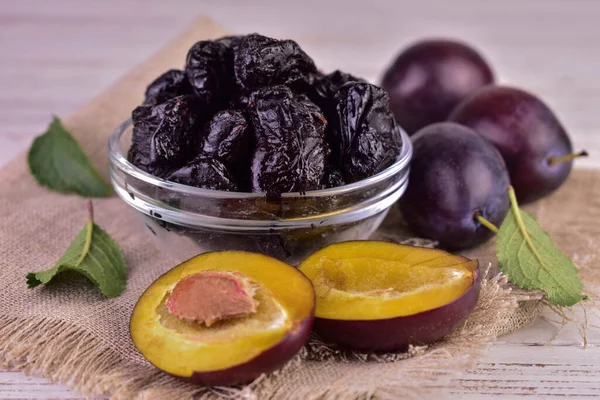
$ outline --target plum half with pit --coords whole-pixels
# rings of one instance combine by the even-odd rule
[[[474,49],[460,42],[436,39],[417,42],[400,53],[385,72],[381,85],[389,94],[391,107],[398,124],[410,135],[429,124],[444,121],[458,103],[480,87],[493,83],[494,79],[493,72],[482,56]]]
[[[230,251],[202,254],[179,265],[158,278],[142,295],[134,308],[130,323],[130,332],[134,345],[150,363],[168,374],[196,383],[209,386],[227,386],[248,383],[261,375],[279,369],[302,348],[310,333],[314,319],[315,295],[311,282],[294,267],[262,254]]]
[[[511,183],[521,204],[537,200],[553,192],[568,178],[574,157],[587,155],[586,151],[574,154],[569,136],[560,122],[550,108],[534,95],[519,89],[500,86],[489,86],[478,91],[458,105],[450,116],[449,120],[469,127],[493,143],[502,155],[509,171]]]
[[[508,188],[510,184],[508,173],[501,156],[491,143],[474,131],[457,123],[443,122],[425,127],[413,136],[414,149],[407,191],[399,202],[400,209],[410,229],[420,236],[438,241],[441,247],[451,249],[469,248],[483,243],[494,234],[485,224],[489,222],[497,227],[502,223],[509,209],[509,201]]]
[[[324,340],[348,348],[366,351],[392,351],[405,350],[410,345],[425,345],[439,340],[466,319],[475,306],[479,293],[479,283],[478,262],[437,249],[428,249],[377,241],[351,241],[331,245],[315,253],[302,262],[299,268],[313,283],[316,294],[315,331]]]

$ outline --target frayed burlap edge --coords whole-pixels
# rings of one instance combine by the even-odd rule
[[[276,373],[261,377],[246,387],[206,389],[182,382],[147,365],[138,365],[127,361],[91,333],[62,321],[34,318],[0,318],[0,361],[3,367],[35,374],[64,383],[87,394],[104,394],[116,399],[205,399],[220,397],[243,399],[285,398],[290,399],[343,399],[372,398],[393,399],[400,395],[404,398],[421,398],[441,389],[446,392],[456,384],[452,379],[459,373],[473,366],[488,344],[500,335],[530,324],[541,314],[543,306],[539,293],[516,292],[512,289],[503,274],[482,279],[481,295],[475,310],[463,325],[443,341],[430,347],[411,347],[408,352],[377,355],[362,353],[343,353],[314,339],[285,367]],[[339,368],[340,363],[355,366],[333,381],[325,379],[302,385],[295,378],[315,367],[317,374],[326,374],[329,369]],[[365,363],[381,363],[385,367],[378,371],[376,388],[372,383],[363,386],[359,383],[365,372],[359,367]]]

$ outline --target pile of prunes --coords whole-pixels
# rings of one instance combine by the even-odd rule
[[[212,41],[198,41],[188,52],[184,70],[168,70],[147,87],[144,103],[132,111],[133,135],[128,158],[134,165],[155,176],[186,185],[224,191],[274,193],[301,192],[336,187],[362,180],[380,172],[396,162],[402,147],[400,131],[390,110],[388,96],[383,89],[340,71],[324,74],[318,71],[313,60],[293,40],[278,40],[255,34],[243,36],[231,36]]]

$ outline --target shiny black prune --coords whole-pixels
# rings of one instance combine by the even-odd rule
[[[367,83],[357,82],[346,83],[341,87],[335,97],[337,114],[336,125],[333,130],[335,142],[338,146],[336,151],[340,156],[342,173],[346,182],[351,183],[370,177],[385,169],[395,162],[400,153],[402,146],[400,131],[389,108],[389,101],[387,93],[379,87]]]
[[[237,48],[239,41],[245,36],[233,35],[232,36],[228,36],[222,37],[216,40],[214,40],[224,46],[230,52],[233,58],[233,52],[235,52]]]
[[[247,169],[251,158],[253,147],[252,132],[244,115],[240,110],[223,110],[214,115],[207,125],[204,139],[201,148],[202,153],[206,156],[216,158],[229,168],[240,181],[250,174]]]
[[[334,97],[343,85],[349,82],[365,82],[364,80],[353,76],[339,70],[337,70],[329,74],[320,76],[315,82],[309,94],[311,98],[325,113],[327,118],[329,111],[335,112],[335,108]]]
[[[237,185],[231,174],[225,165],[215,158],[208,157],[201,155],[168,176],[168,180],[186,185],[208,189],[226,191],[238,191]]]
[[[272,85],[284,84],[290,86],[306,85],[312,81],[316,71],[314,62],[300,47],[294,40],[277,40],[256,34],[246,36],[240,40],[234,58],[234,70],[238,85],[249,90],[253,90]]]
[[[324,136],[326,121],[315,105],[309,105],[307,99],[298,100],[287,86],[275,86],[262,89],[252,94],[253,112],[253,124],[257,142],[252,161],[252,189],[256,192],[278,193],[299,192],[319,189],[323,178],[328,148]]]
[[[309,111],[313,113],[320,118],[322,118],[326,121],[324,122],[327,123],[323,112],[320,107],[313,102],[307,95],[303,94],[299,94],[295,96],[296,101],[306,107]]]
[[[228,107],[232,109],[243,110],[247,109],[250,104],[250,95],[244,90],[238,90],[233,93],[230,98],[228,103]]]
[[[139,140],[133,142],[128,152],[128,156],[127,157],[130,162],[139,168],[155,176],[163,178],[170,174],[172,169],[167,165],[163,165],[150,161],[149,155],[150,151],[150,140]]]
[[[182,95],[191,94],[193,93],[192,89],[184,72],[180,70],[172,69],[157,77],[148,87],[145,94],[145,104],[149,104],[153,105],[162,103],[172,98]]]
[[[185,72],[194,91],[204,102],[204,106],[212,106],[217,108],[226,102],[232,89],[232,83],[231,68],[228,62],[228,49],[224,44],[214,41],[199,41],[191,47],[187,55],[185,68]]]
[[[132,113],[133,126],[132,143],[127,157],[130,162],[139,168],[153,175],[160,177],[164,177],[170,173],[168,166],[162,165],[150,159],[150,151],[152,134],[158,127],[162,118],[163,108],[155,108],[150,105],[143,105],[134,109]]]
[[[235,82],[234,65],[234,55],[237,50],[239,42],[245,36],[226,36],[216,40],[216,42],[222,45],[225,49],[225,67],[227,71],[230,86],[235,96],[235,92],[239,91],[237,86]]]
[[[335,96],[342,86],[350,82],[366,82],[361,79],[339,70],[337,70],[329,74],[322,75],[317,79],[312,87],[308,91],[308,96],[322,109],[326,119],[329,121],[336,121],[337,115]],[[339,160],[340,156],[338,150],[337,139],[335,131],[337,124],[331,122],[326,129],[326,138],[331,148],[334,158]]]
[[[196,96],[179,96],[155,106],[146,105],[136,108],[132,114],[133,126],[132,145],[129,151],[128,158],[134,165],[156,176],[163,177],[170,171],[184,165],[193,153],[202,134],[201,125],[202,118]]]
[[[399,133],[387,109],[387,101],[376,88],[349,74],[338,71],[325,75],[317,71],[314,62],[294,41],[273,39],[257,34],[244,36],[229,36],[214,40],[196,42],[188,52],[184,71],[170,70],[155,80],[147,89],[145,103],[132,112],[134,134],[128,157],[134,164],[154,175],[201,187],[222,187],[226,190],[265,192],[272,195],[289,192],[302,192],[341,186],[370,176],[385,168],[395,160],[401,147]]]
[[[340,169],[337,166],[327,165],[323,179],[322,184],[323,189],[333,188],[345,185],[345,182]]]

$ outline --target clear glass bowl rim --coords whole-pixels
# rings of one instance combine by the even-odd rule
[[[225,199],[243,199],[264,198],[267,193],[230,192],[199,188],[168,181],[154,176],[140,169],[128,161],[125,155],[120,152],[120,142],[123,135],[132,124],[131,118],[119,125],[111,135],[108,142],[108,153],[110,161],[118,168],[127,174],[146,183],[175,193],[202,198]],[[413,148],[411,139],[402,128],[398,127],[401,135],[402,147],[401,153],[396,162],[384,170],[373,176],[356,182],[335,188],[315,190],[314,191],[282,193],[280,198],[283,200],[301,197],[328,197],[351,193],[357,190],[361,190],[374,185],[391,177],[408,167],[412,156]]]

